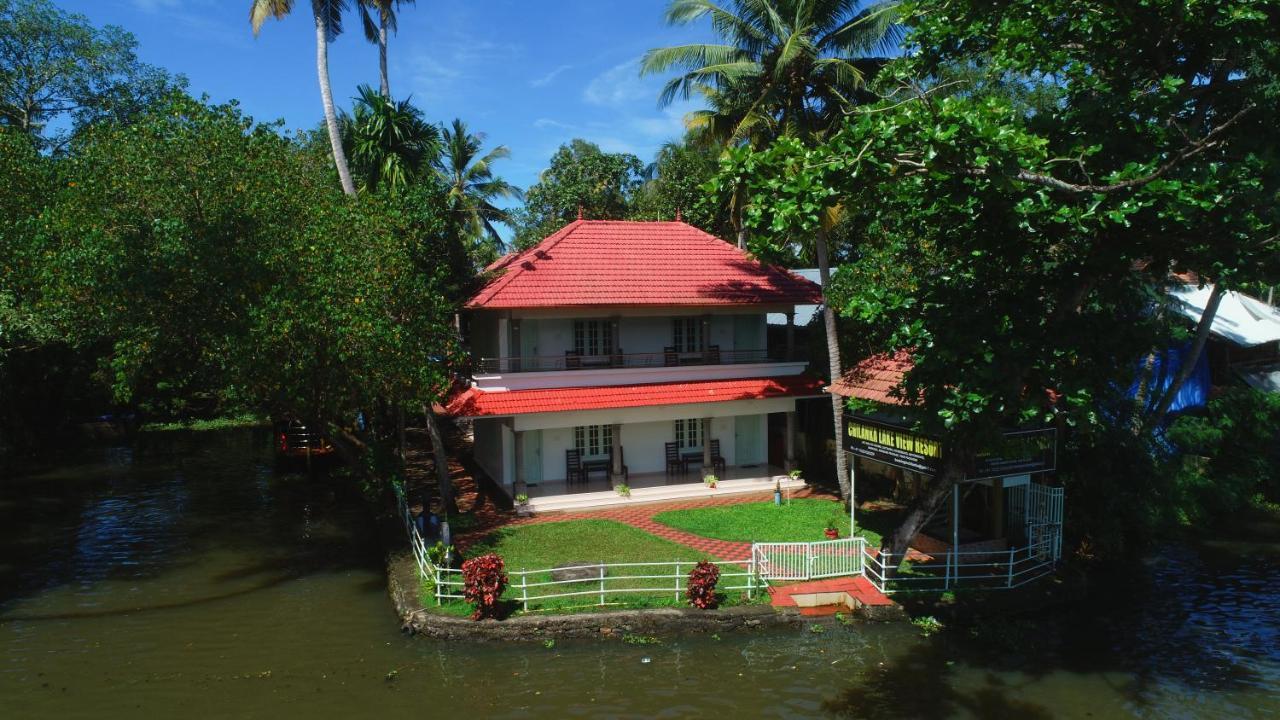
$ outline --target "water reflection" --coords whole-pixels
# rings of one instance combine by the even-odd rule
[[[1061,612],[1005,615],[924,640],[912,626],[823,624],[784,632],[711,637],[670,637],[655,645],[559,640],[554,646],[443,644],[401,637],[386,598],[380,556],[365,510],[341,485],[273,473],[268,438],[239,432],[153,438],[135,451],[119,450],[0,486],[0,706],[7,717],[269,716],[309,718],[450,714],[465,717],[1011,718],[1248,717],[1280,714],[1280,593],[1280,555],[1274,549],[1172,546],[1124,578],[1097,582],[1092,600]]]

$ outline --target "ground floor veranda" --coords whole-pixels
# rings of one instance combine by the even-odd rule
[[[768,399],[475,418],[470,421],[475,461],[509,497],[526,496],[533,512],[613,506],[625,502],[652,502],[775,490],[791,491],[804,485],[787,474],[795,466],[800,432],[794,397]],[[706,475],[716,476],[715,488],[703,482]]]

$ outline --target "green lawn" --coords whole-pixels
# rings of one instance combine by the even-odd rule
[[[762,542],[815,541],[825,539],[824,529],[829,520],[834,520],[843,538],[849,535],[850,519],[841,502],[833,500],[801,498],[779,506],[770,501],[664,512],[653,517],[656,521],[671,527],[706,537],[733,541]],[[870,513],[859,511],[859,534],[875,546],[879,545],[885,522],[871,522],[873,529],[862,524],[874,520],[883,520],[882,513]]]
[[[570,520],[499,529],[467,550],[467,558],[494,552],[503,557],[508,573],[523,570],[543,570],[571,564],[596,563],[666,562],[680,561],[688,564],[681,568],[681,574],[686,576],[693,563],[707,556],[692,549],[660,538],[625,524],[608,520]],[[673,605],[686,605],[682,595],[677,600],[674,578],[646,578],[637,576],[674,573],[674,567],[608,568],[608,589],[638,589],[673,588],[670,594],[612,594],[607,597],[608,609]],[[530,610],[589,610],[598,605],[598,579],[528,589],[530,594],[576,592],[587,593],[575,597],[540,600],[528,603]],[[520,576],[513,575],[504,598],[514,603],[521,599]],[[548,571],[527,575],[528,583],[548,582],[553,579]],[[739,591],[726,592],[725,602],[732,604],[739,601]],[[722,584],[745,585],[745,578],[725,578]],[[442,611],[461,613],[466,609],[459,602]],[[428,588],[423,588],[428,607],[435,607]]]

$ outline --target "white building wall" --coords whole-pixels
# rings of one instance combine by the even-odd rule
[[[621,318],[619,330],[619,345],[625,353],[660,353],[672,343],[672,319],[668,317],[634,317],[636,318]]]
[[[502,448],[502,427],[505,421],[500,418],[477,418],[473,424],[473,454],[478,465],[494,480],[500,482],[504,472]]]
[[[566,351],[572,349],[572,320],[561,318],[547,318],[536,320],[537,334],[536,355],[546,357],[562,357]]]
[[[735,318],[730,315],[713,315],[711,319],[710,336],[706,345],[718,345],[722,352],[734,351],[733,323]]]

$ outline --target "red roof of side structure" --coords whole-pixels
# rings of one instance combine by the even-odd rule
[[[901,350],[893,354],[885,353],[874,355],[861,361],[845,372],[839,380],[831,384],[827,390],[833,394],[893,405],[906,405],[903,399],[892,393],[895,389],[900,388],[905,375],[915,365],[909,351]]]
[[[695,306],[821,303],[821,287],[786,270],[759,262],[740,249],[683,222],[589,221],[579,220],[569,224],[528,250],[503,256],[486,270],[501,274],[466,303],[467,308],[508,309],[542,307],[621,306],[650,305],[671,306]]]
[[[521,414],[716,402],[766,398],[819,396],[823,385],[818,379],[803,375],[777,377],[624,385],[614,386],[496,391],[486,391],[471,387],[450,398],[444,408],[446,415],[461,417],[507,416]]]

